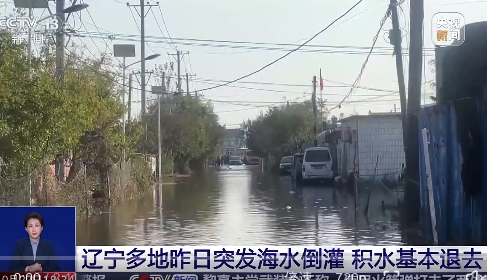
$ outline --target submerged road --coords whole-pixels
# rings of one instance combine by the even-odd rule
[[[77,245],[163,245],[167,246],[214,245],[322,245],[399,245],[408,244],[408,234],[399,229],[397,212],[381,207],[381,201],[388,203],[394,200],[389,193],[374,189],[367,217],[364,213],[365,203],[364,198],[359,199],[357,215],[353,196],[332,186],[316,186],[294,187],[289,177],[280,177],[262,173],[259,167],[236,166],[231,169],[224,167],[179,180],[175,183],[156,187],[153,193],[113,206],[108,213],[97,215],[78,221],[77,228]]]

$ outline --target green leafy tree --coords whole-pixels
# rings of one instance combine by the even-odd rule
[[[90,164],[104,179],[111,163],[121,158],[121,150],[135,148],[133,137],[124,141],[121,124],[119,120],[124,109],[120,101],[118,75],[105,70],[110,66],[110,61],[104,57],[99,60],[87,60],[75,48],[67,53],[63,75],[63,83],[59,84],[55,77],[55,58],[52,51],[52,42],[48,41],[43,48],[39,57],[33,57],[30,67],[27,58],[25,44],[13,44],[12,35],[7,32],[0,32],[0,155],[8,165],[15,167],[12,175],[19,176],[38,166],[46,158],[52,158],[57,154],[72,154],[74,162],[69,179],[78,172],[80,162]]]
[[[205,159],[213,154],[214,149],[223,135],[222,127],[218,123],[218,116],[214,114],[211,104],[190,96],[174,96],[170,97],[163,97],[161,108],[161,128],[163,140],[162,144],[164,154],[168,157],[172,158],[176,167],[176,172],[185,174],[189,172],[189,163],[193,161],[199,161]],[[157,102],[149,106],[147,124],[148,135],[147,140],[143,145],[146,151],[153,154],[157,154],[158,133]]]
[[[309,101],[301,103],[294,103],[271,108],[266,112],[260,114],[255,120],[249,120],[244,123],[244,127],[248,134],[247,141],[247,147],[262,157],[266,157],[270,156],[275,159],[279,160],[282,156],[290,154],[294,152],[304,144],[312,139],[314,122],[312,103]],[[324,111],[325,115],[328,112]]]

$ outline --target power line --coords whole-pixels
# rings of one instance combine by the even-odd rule
[[[160,6],[158,6],[162,21],[170,41],[172,42],[173,46],[176,50],[178,49],[174,46],[175,45],[172,39],[166,23],[165,21],[164,14],[163,15],[162,10]],[[155,18],[155,15],[154,16]],[[162,34],[162,31],[161,32]]]
[[[326,27],[317,33],[309,39],[295,49],[289,52],[277,59],[272,62],[267,64],[259,69],[241,77],[228,82],[221,85],[211,87],[198,90],[200,91],[200,92],[209,90],[224,86],[241,80],[251,76],[265,69],[281,60],[285,58],[302,47],[304,46],[318,36],[329,28],[336,22],[345,16],[350,12],[364,0],[359,0],[358,2],[349,9],[343,14],[333,21]]]
[[[265,108],[274,107],[279,104],[287,103],[288,101],[241,101],[235,100],[231,101],[227,100],[215,100],[210,99],[211,102],[220,103],[224,103],[231,106],[242,106],[247,108],[241,109],[235,109],[224,111],[214,112],[215,114],[231,112],[245,111]],[[397,99],[382,100],[372,101],[373,100],[389,96],[395,94],[395,92],[383,95],[379,95],[369,98],[357,100],[352,100],[344,102],[343,103],[351,104],[358,103],[366,105],[367,104],[371,104],[397,102]],[[302,101],[308,100],[308,97],[301,96],[294,99],[288,100],[291,102],[302,98],[306,98]],[[106,70],[96,69],[98,71],[103,71],[109,74],[115,75],[117,74]],[[79,55],[75,53],[68,49],[67,51],[71,54],[79,57]],[[156,99],[149,99],[148,102],[156,101]],[[84,60],[78,60],[81,62],[87,64]],[[142,101],[135,101],[132,103],[139,103]],[[334,104],[333,102],[327,102],[327,104]],[[121,84],[114,80],[114,83]],[[94,66],[88,65],[92,67]],[[263,105],[256,105],[261,104]],[[134,88],[136,90],[138,89]]]
[[[261,85],[284,86],[298,87],[302,87],[311,88],[311,85],[297,84],[281,84],[277,83],[259,82],[236,82],[239,83],[254,84]],[[242,88],[242,89],[257,90],[274,92],[289,93],[305,93],[307,92],[291,91],[277,90],[261,88],[247,87],[232,85],[227,85],[227,87]],[[362,86],[358,86],[355,88],[372,91],[380,92],[397,93],[397,91],[382,89]],[[224,80],[200,79],[195,79],[195,82],[211,84],[222,83],[229,82]],[[323,88],[349,88],[353,84],[340,83],[343,85],[325,86]],[[325,80],[333,83],[339,83],[331,80]]]
[[[93,23],[93,24],[97,30],[100,35],[101,33],[99,29],[96,24],[96,23],[91,15],[91,12],[90,14],[89,9],[86,9],[86,11],[88,15]],[[106,50],[104,51],[109,50],[109,51],[113,56],[113,52],[112,52],[110,47],[109,46],[109,45],[105,39],[104,41],[106,46]],[[90,38],[92,41],[94,40],[90,37]],[[85,29],[87,28],[83,25]],[[80,18],[81,20],[81,17]],[[118,61],[118,58],[117,59]]]
[[[359,74],[352,86],[349,92],[342,100],[338,105],[331,109],[329,110],[337,109],[335,108],[340,108],[344,100],[348,98],[357,87],[360,83],[361,79],[369,60],[371,54],[374,48],[379,36],[386,21],[388,17],[389,18],[391,10],[388,8],[384,16],[381,21],[379,29],[373,39],[373,42],[368,55],[367,56],[362,66]]]
[[[155,39],[159,39],[159,41],[152,41],[152,43],[165,43],[170,44],[166,41],[169,39],[174,40],[182,40],[200,42],[211,42],[207,44],[178,42],[178,44],[184,45],[208,47],[214,47],[244,49],[250,49],[274,51],[289,51],[291,50],[280,47],[271,48],[266,47],[221,45],[210,44],[213,42],[217,43],[219,42],[240,43],[251,44],[266,45],[289,46],[299,46],[295,44],[276,43],[251,42],[220,40],[199,39],[189,38],[174,38],[155,36],[146,36],[147,39],[153,38]],[[366,54],[369,52],[364,52],[364,48],[368,50],[368,47],[360,46],[340,46],[318,45],[306,45],[306,47],[320,48],[317,50],[313,49],[309,50],[304,49],[300,49],[299,52],[324,53],[328,53],[359,54]],[[101,35],[91,34],[94,39],[103,39],[107,38],[112,40],[140,42],[140,35],[132,35],[113,33],[108,30],[101,28],[98,29],[108,32]],[[375,49],[383,51],[380,53],[374,51],[373,55],[392,55],[393,47],[375,47]],[[424,48],[424,51],[433,52],[435,48]],[[81,35],[88,35],[88,33],[94,33],[89,31],[86,33],[80,32]],[[234,53],[208,53],[211,54],[236,54]],[[331,48],[334,50],[321,50],[324,48]],[[83,22],[86,24],[94,25],[88,22]],[[159,46],[158,48],[168,49],[163,47]],[[237,53],[249,53],[247,51]],[[122,37],[122,39],[117,39],[117,37]],[[306,39],[302,39],[297,41],[302,41]],[[151,42],[150,40],[146,40],[147,42]],[[335,50],[337,49],[345,49],[343,50]],[[359,49],[357,50],[349,50],[351,49]]]
[[[209,40],[184,38],[181,42],[176,43],[182,45],[218,48],[244,49],[249,50],[279,51],[283,51],[287,52],[296,51],[308,53],[333,53],[356,54],[368,54],[368,48],[363,46],[315,45],[307,45],[297,50],[292,48],[300,45],[291,44],[273,43],[249,42],[227,41],[227,43],[220,43],[226,41],[219,40]],[[104,36],[113,40],[128,41],[140,41],[139,37],[135,35],[129,35],[109,33],[101,35],[102,37],[94,35],[101,39]],[[392,47],[377,47],[373,54],[378,55],[392,55],[393,49]],[[167,37],[146,36],[147,42],[158,43],[167,43]],[[424,48],[424,52],[434,54],[434,48]],[[82,36],[85,33],[79,32]],[[242,43],[246,45],[241,45]]]
[[[190,67],[190,69],[191,73],[195,73],[193,69],[193,67],[191,61],[190,55],[188,53],[188,59]],[[196,84],[193,78],[192,81],[191,79],[194,89],[195,87],[195,92],[197,92],[198,91],[196,85],[194,84]],[[183,58],[184,60],[184,57]]]
[[[250,87],[244,86],[230,85],[226,85],[226,87],[238,88],[243,89],[258,91],[272,92],[279,93],[299,94],[303,94],[310,95],[312,94],[308,92],[298,91],[294,91],[280,90],[264,88]],[[364,87],[356,87],[358,88],[366,90],[375,91],[381,92],[396,93],[396,91],[388,90],[377,89]],[[218,83],[205,80],[195,80],[196,83],[200,83],[218,85],[220,84]],[[343,85],[341,86],[326,86],[329,88],[349,88],[350,86],[351,85],[347,86]],[[329,93],[327,93],[327,95],[336,96],[343,96],[343,94]],[[362,96],[379,96],[376,94],[374,95],[359,95]],[[307,87],[309,88],[312,86],[308,85]]]
[[[389,93],[384,95],[368,95],[372,97],[362,100],[359,101],[368,101],[392,95],[398,93],[396,91],[366,87],[356,87],[359,88],[381,92]],[[307,85],[291,84],[265,83],[259,82],[243,82],[243,81],[239,83],[254,83],[258,84],[277,85],[301,86],[305,86]],[[120,74],[112,71],[101,69],[93,69],[96,71],[101,72],[99,71],[105,72],[116,77],[120,77]],[[350,84],[329,80],[325,80],[333,83],[342,84],[346,86],[352,86]],[[252,90],[258,90],[269,91],[272,89],[253,88],[241,87]],[[66,48],[67,51],[71,54],[79,57],[79,55]],[[79,61],[89,67],[94,67],[82,60]],[[90,53],[96,61],[98,60],[94,54]],[[133,86],[133,90],[139,90],[141,89]],[[119,85],[123,85],[115,80],[113,81]],[[293,92],[300,94],[305,94],[307,93],[301,92]],[[232,88],[237,86],[231,85],[233,86],[225,85]],[[287,91],[283,91],[283,93],[292,93]],[[431,80],[424,83],[429,83],[434,80]],[[278,92],[282,91],[273,90],[271,91]],[[359,95],[362,96],[369,96],[367,95]],[[89,59],[88,57],[84,59]],[[146,92],[151,92],[150,90]],[[209,80],[211,79],[206,79]],[[217,81],[219,80],[214,80]]]
[[[151,10],[152,14],[154,17],[156,24],[157,25],[159,30],[160,30],[162,36],[164,36],[164,33],[161,27],[153,10],[152,8]],[[177,49],[173,46],[172,42],[170,42],[166,40],[170,46],[174,48],[176,51]],[[169,38],[171,37],[168,34]],[[159,7],[160,9],[160,6]],[[166,29],[167,31],[167,28]]]
[[[129,9],[135,24],[136,24],[136,26],[139,32],[141,32],[141,30],[139,24],[138,24],[134,14],[130,6],[129,5]],[[150,43],[146,43],[146,44],[153,53],[157,53],[157,52],[153,50],[153,48],[148,44]],[[142,15],[140,16],[144,16],[146,15]],[[140,38],[140,35],[139,36]]]
[[[94,27],[95,27],[97,31],[101,36],[101,32],[91,14],[89,11],[89,9],[85,9],[92,22]],[[104,42],[106,47],[105,52],[107,52],[108,51],[113,57],[113,52],[108,43],[104,38],[103,42]],[[98,47],[92,36],[89,36],[89,37],[95,46],[99,51],[101,54],[103,53]],[[87,31],[88,31],[80,15],[78,15],[79,18],[81,22],[82,27]],[[119,64],[123,64],[122,63],[118,57],[115,57]]]
[[[453,5],[471,4],[476,3],[487,3],[487,0],[476,0],[472,1],[460,2],[448,3],[440,4],[440,6]]]
[[[220,113],[233,112],[241,111],[252,110],[260,108],[268,108],[269,106],[269,104],[266,105],[256,106],[254,108],[248,109],[249,108],[243,109],[236,109],[227,111],[213,112],[216,114]],[[286,103],[289,102],[297,103],[297,100],[303,97],[299,97],[297,98],[296,98],[286,101]]]
[[[226,113],[230,113],[237,112],[254,110],[259,109],[277,107],[275,106],[283,105],[285,105],[280,102],[279,102],[274,106],[268,104],[264,105],[241,104],[229,104],[232,106],[241,106],[246,107],[241,109],[236,109],[219,111],[213,112],[217,114]],[[349,104],[375,105],[376,105],[380,103],[389,104],[392,102],[399,102],[399,100],[398,99],[394,99],[380,100],[371,102],[367,102],[367,98],[362,100],[345,101],[344,103]],[[302,100],[305,101],[307,100]],[[296,103],[298,102],[293,102]]]
[[[154,36],[145,36],[149,39],[153,39],[170,40],[175,44],[177,43],[173,41],[204,43],[236,44],[239,45],[261,45],[265,46],[286,47],[290,47],[294,48],[298,47],[323,48],[342,48],[349,49],[353,48],[365,50],[369,51],[369,47],[365,46],[357,46],[345,45],[345,46],[313,44],[309,44],[301,45],[303,44],[283,43],[262,42],[248,41],[240,41],[226,40],[208,39],[186,38],[181,38]],[[127,38],[137,38],[141,36],[130,34],[113,33],[109,32],[102,35],[109,36]],[[393,50],[393,47],[375,47],[378,49]],[[424,48],[428,50],[434,51],[434,48]]]
[[[244,49],[245,50],[273,51],[286,52],[310,53],[325,54],[359,55],[368,55],[369,52],[361,49],[349,49],[341,48],[346,46],[329,46],[330,49],[301,49],[297,50],[288,48],[276,47],[247,46],[233,45],[209,44],[188,43],[179,42],[177,43],[180,45],[215,48]],[[140,42],[140,38],[127,38],[111,37],[107,36],[103,37],[98,35],[92,35],[93,38],[100,39],[109,38],[114,41],[133,42]],[[382,49],[375,48],[371,55],[378,56],[389,56],[393,55],[393,50],[382,47]],[[427,57],[434,57],[434,50],[425,48],[423,51],[423,55]],[[161,41],[157,41],[146,39],[147,44],[148,43],[162,44],[161,43],[167,44],[167,42]],[[402,53],[408,56],[408,50]],[[83,36],[84,33],[80,32],[78,36]],[[220,54],[236,54],[234,53],[217,53]],[[169,49],[160,46],[158,48]],[[214,52],[209,54],[215,54]],[[362,47],[354,47],[358,48]]]

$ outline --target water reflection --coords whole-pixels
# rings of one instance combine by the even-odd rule
[[[154,192],[134,200],[112,207],[111,212],[91,217],[78,223],[78,244],[85,245],[259,245],[402,245],[401,234],[395,221],[393,212],[381,208],[381,201],[389,198],[379,190],[374,189],[367,220],[362,209],[355,213],[354,208],[354,199],[347,193],[331,187],[295,187],[288,177],[270,176],[262,173],[259,167],[236,166],[231,168],[225,167],[200,174],[155,188]],[[359,200],[359,208],[363,208],[364,202]]]

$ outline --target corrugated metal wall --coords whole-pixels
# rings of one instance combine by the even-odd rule
[[[422,137],[422,130],[426,129],[428,136],[428,147],[431,170],[432,186],[435,207],[436,227],[439,244],[479,244],[487,241],[487,170],[484,170],[482,193],[482,198],[472,198],[464,193],[461,181],[461,174],[462,158],[457,136],[457,128],[455,112],[452,106],[446,105],[436,105],[431,107],[424,108],[419,114],[420,172],[420,184],[423,227],[423,235],[427,241],[433,242],[433,233],[431,225],[431,217],[429,208],[426,167],[424,158],[425,154]],[[478,118],[483,120],[483,130],[485,136],[487,131],[487,111],[484,105],[479,105],[481,113]],[[484,150],[487,151],[487,141],[484,141]],[[483,158],[487,158],[485,153]]]

